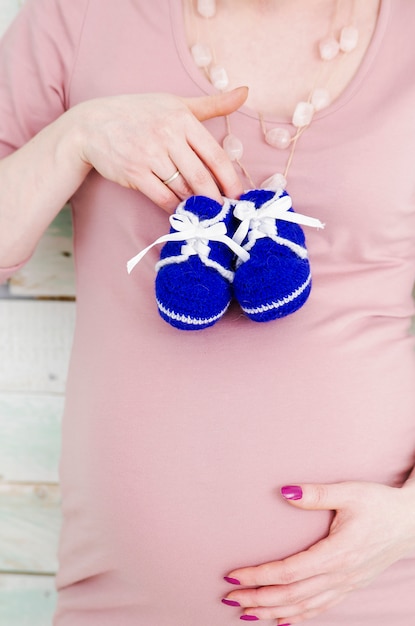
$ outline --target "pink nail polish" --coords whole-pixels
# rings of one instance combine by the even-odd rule
[[[234,600],[232,600],[224,598],[224,599],[220,600],[223,601],[221,602],[229,606],[235,607],[239,607],[241,606],[240,603]]]
[[[241,584],[239,580],[235,578],[225,576],[224,579],[227,582],[231,584],[238,585],[240,585]]]
[[[281,489],[281,493],[283,497],[289,500],[299,500],[302,498],[303,494],[301,487],[297,486],[289,485],[287,486],[283,486]]]
[[[243,615],[239,618],[242,620],[247,621],[258,621],[259,619],[257,616],[253,615]]]

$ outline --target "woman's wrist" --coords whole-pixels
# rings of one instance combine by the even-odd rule
[[[57,134],[55,158],[57,167],[62,163],[66,163],[75,178],[74,183],[81,184],[93,167],[85,158],[85,149],[88,144],[88,125],[85,112],[87,103],[83,103],[66,111],[54,124],[56,125],[54,130]]]
[[[83,161],[80,154],[83,138],[75,117],[67,112],[42,130],[21,148],[0,162],[0,267],[11,267],[29,257],[46,228],[63,206],[78,188],[91,170],[91,166]]]

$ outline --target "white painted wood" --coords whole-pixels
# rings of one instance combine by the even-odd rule
[[[0,285],[0,299],[9,297],[9,288],[8,283],[4,283]]]
[[[21,0],[0,0],[0,36],[3,34],[11,22],[17,14],[20,7],[23,3]]]
[[[33,572],[53,574],[57,571],[57,546],[61,522],[60,503],[60,491],[58,485],[0,484],[0,571],[7,572]]]
[[[0,574],[0,625],[5,626],[51,626],[53,613],[56,605],[56,594],[54,576],[32,576]]]
[[[21,392],[64,393],[75,318],[75,302],[50,301],[10,300],[0,300],[0,391]]]
[[[73,254],[72,225],[70,208],[66,206],[60,212],[44,234],[39,243],[30,261],[10,279],[10,295],[15,296],[54,297],[75,298],[75,284]]]
[[[60,449],[60,429],[64,400],[63,396],[57,396],[37,394],[14,394],[0,393],[0,480],[15,482],[45,482],[49,483],[58,482],[58,468]]]

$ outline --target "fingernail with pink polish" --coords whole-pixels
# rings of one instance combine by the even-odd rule
[[[234,600],[232,600],[224,598],[224,599],[220,600],[223,601],[221,602],[229,606],[235,607],[239,607],[241,606],[240,603]]]
[[[259,619],[257,616],[253,615],[243,615],[239,618],[242,620],[247,621],[258,621]]]
[[[301,487],[297,486],[289,485],[287,486],[283,486],[281,489],[281,493],[284,498],[290,500],[299,500],[302,498],[303,494]]]
[[[230,584],[239,585],[241,584],[239,580],[238,579],[226,576],[225,575],[224,580]]]

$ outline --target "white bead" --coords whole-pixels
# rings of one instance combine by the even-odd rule
[[[300,128],[310,125],[314,112],[314,106],[309,102],[299,102],[296,106],[292,119],[292,123],[295,127]]]
[[[291,140],[291,136],[288,130],[284,128],[276,128],[271,129],[266,132],[265,137],[265,141],[273,147],[280,149],[286,149],[290,144]]]
[[[210,48],[206,45],[201,43],[196,43],[191,48],[191,52],[194,60],[197,66],[204,68],[208,67],[212,62],[213,56]]]
[[[334,38],[327,38],[319,42],[319,47],[320,55],[323,60],[329,61],[335,58],[339,52],[340,48],[339,42]]]
[[[342,28],[340,36],[340,49],[344,52],[349,52],[355,49],[358,43],[359,33],[357,28],[353,26],[346,26]]]
[[[313,90],[311,97],[311,102],[315,110],[318,111],[328,106],[331,100],[330,95],[327,89],[322,87],[318,87]]]
[[[265,180],[261,183],[260,188],[265,189],[269,189],[273,191],[284,190],[287,184],[287,181],[283,174],[279,173],[275,173],[275,174]]]
[[[214,16],[216,12],[216,4],[215,0],[197,0],[197,10],[200,15],[205,18],[210,18]]]
[[[222,91],[227,88],[229,83],[229,79],[226,71],[223,66],[216,65],[211,67],[209,73],[210,79],[213,85],[218,91]]]
[[[225,151],[231,160],[232,161],[237,161],[241,159],[243,154],[243,145],[241,141],[237,137],[232,134],[228,134],[223,141],[223,147]]]

